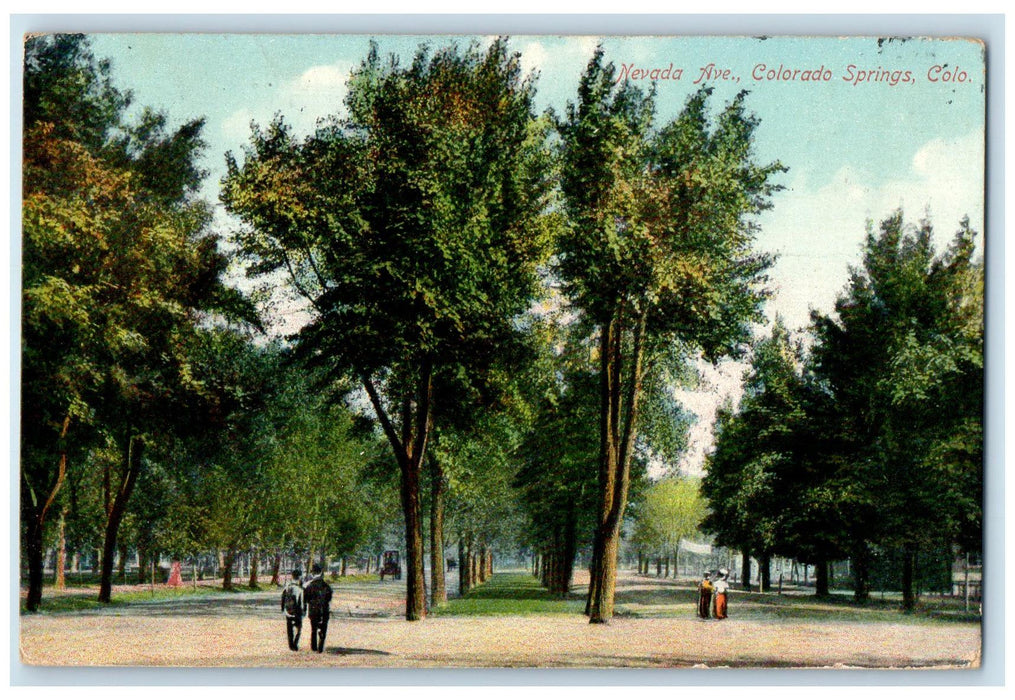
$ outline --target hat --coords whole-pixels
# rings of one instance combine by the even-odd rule
[[[709,571],[705,571],[703,575],[706,579],[707,578],[710,576],[710,572]]]
[[[727,576],[729,573],[727,569],[725,568],[720,568],[718,572],[719,574],[723,576]]]
[[[312,567],[311,572],[312,570],[312,574],[317,575],[322,573],[322,569],[320,565],[315,563]]]

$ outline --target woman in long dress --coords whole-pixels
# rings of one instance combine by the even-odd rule
[[[727,616],[727,602],[729,585],[728,582],[728,570],[723,568],[718,571],[719,576],[714,586],[715,619],[725,619]]]
[[[699,617],[706,619],[710,617],[711,600],[713,591],[713,586],[710,580],[710,576],[709,572],[705,572],[703,578],[698,587],[698,607],[697,612]]]

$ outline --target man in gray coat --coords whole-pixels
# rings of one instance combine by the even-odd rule
[[[287,624],[287,633],[289,648],[294,651],[298,651],[298,645],[301,632],[303,617],[306,613],[306,606],[303,589],[301,583],[302,570],[296,569],[292,571],[290,580],[284,585],[281,600],[281,608]]]

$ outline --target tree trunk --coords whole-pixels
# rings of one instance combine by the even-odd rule
[[[248,587],[252,589],[259,589],[258,580],[259,551],[255,548],[250,554],[250,563],[249,568],[250,572],[248,584]]]
[[[231,545],[225,553],[223,560],[223,572],[222,570],[223,583],[222,588],[225,590],[233,590],[233,585],[232,581],[233,575],[233,571],[236,558],[236,551]]]
[[[600,349],[600,509],[593,547],[593,566],[586,609],[592,624],[607,623],[613,616],[620,529],[625,511],[630,479],[630,463],[635,441],[638,408],[642,385],[642,343],[646,319],[644,311],[638,316],[632,339],[631,368],[625,384],[623,368],[622,337],[623,310],[618,307],[605,324],[601,324]]]
[[[59,531],[56,562],[54,576],[54,584],[56,589],[63,590],[66,586],[64,569],[66,564],[66,534],[65,530],[66,522],[66,508],[61,511],[59,523]]]
[[[132,430],[128,428],[124,459],[124,473],[115,493],[109,492],[107,517],[102,552],[100,587],[98,599],[102,604],[111,602],[112,571],[119,527],[126,512],[127,504],[132,493],[141,469],[144,441],[140,436],[132,434]]]
[[[858,540],[853,548],[851,559],[852,563],[854,602],[858,604],[864,604],[868,602],[870,590],[869,569],[870,571],[869,550],[866,543]]]
[[[41,603],[44,578],[44,557],[43,534],[45,515],[36,511],[29,520],[26,535],[26,545],[25,552],[29,570],[28,591],[26,607],[29,612],[35,612]]]
[[[423,538],[420,493],[421,465],[424,457],[431,424],[432,378],[432,363],[427,359],[419,364],[416,386],[415,411],[411,396],[403,396],[401,403],[401,436],[391,421],[380,396],[367,373],[361,374],[361,378],[375,412],[399,464],[401,478],[400,493],[405,525],[406,559],[406,620],[413,621],[424,619],[426,612]]]
[[[119,541],[117,549],[118,551],[117,574],[118,580],[125,583],[126,581],[126,567],[129,551],[127,544]]]
[[[477,564],[477,579],[479,583],[485,583],[487,579],[487,569],[486,565],[487,553],[487,546],[485,542],[480,545],[480,549],[476,564]]]
[[[829,597],[829,587],[828,564],[826,560],[822,559],[815,562],[815,569],[816,597]]]
[[[597,624],[607,623],[613,616],[614,608],[616,573],[617,558],[619,543],[619,532],[615,533],[608,533],[604,540],[596,586],[597,595],[592,604],[592,611],[590,615],[590,623]]]
[[[47,485],[47,492],[37,494],[23,470],[21,474],[21,498],[23,513],[27,512],[26,527],[25,557],[28,563],[29,575],[26,609],[30,612],[36,612],[41,604],[44,572],[44,531],[46,517],[66,477],[67,454],[65,449],[61,449],[57,461],[57,467],[51,488]],[[70,415],[64,418],[59,437],[61,443],[65,440],[70,424]],[[45,500],[40,502],[41,496],[45,496]]]
[[[282,560],[282,555],[280,551],[277,551],[273,559],[272,570],[272,577],[270,583],[271,586],[277,586],[281,584],[280,576]]]
[[[405,516],[406,566],[407,589],[406,608],[406,620],[413,621],[423,619],[425,615],[425,583],[423,565],[424,560],[422,522],[420,507],[419,481],[420,471],[418,461],[412,459],[403,472],[401,495],[403,511]]]
[[[466,549],[466,543],[460,535],[458,542],[458,560],[459,582],[459,596],[465,596],[469,589],[469,582],[467,568],[467,559],[468,555]]]
[[[903,553],[902,587],[903,609],[908,612],[915,608],[917,598],[914,586],[914,581],[916,550],[914,546],[906,544]]]
[[[565,598],[570,591],[571,581],[573,576],[574,562],[577,552],[577,515],[574,510],[570,510],[565,525],[563,536],[561,559],[561,571],[557,593]]]
[[[743,590],[747,591],[751,591],[751,557],[750,550],[745,547],[742,551],[741,577]]]
[[[340,574],[343,578],[347,576],[347,557],[343,556],[341,559],[341,572]]]
[[[767,553],[760,555],[759,562],[759,591],[768,593],[771,589],[771,555]]]
[[[433,606],[447,602],[444,541],[445,481],[442,467],[436,458],[431,457],[428,461],[430,467],[431,485],[431,502],[430,525],[431,547],[431,598]]]

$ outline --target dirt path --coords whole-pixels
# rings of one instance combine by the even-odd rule
[[[412,624],[398,618],[404,595],[401,582],[357,584],[337,588],[325,654],[313,654],[305,637],[298,652],[288,651],[275,591],[212,599],[172,600],[92,612],[21,616],[21,661],[34,665],[81,665],[217,667],[281,666],[302,667],[695,667],[757,667],[761,666],[894,668],[968,667],[977,665],[980,651],[980,625],[972,623],[927,624],[743,619],[704,621],[691,618],[617,618],[608,626],[590,626],[582,616],[434,617]]]

